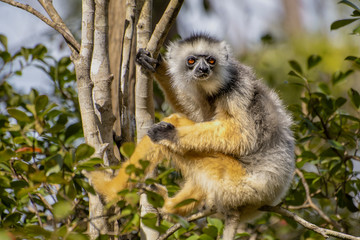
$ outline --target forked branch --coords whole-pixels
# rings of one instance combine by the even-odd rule
[[[60,33],[64,38],[67,43],[78,53],[80,52],[80,45],[73,36],[68,33],[59,23],[52,21],[48,18],[43,15],[35,9],[29,5],[20,3],[13,0],[0,0],[0,1],[19,8],[24,10],[34,15],[48,25]]]
[[[156,59],[160,51],[161,45],[162,47],[164,43],[167,35],[169,31],[174,23],[179,12],[184,1],[185,0],[172,0],[168,5],[164,13],[156,26],[152,35],[147,45],[147,49]]]
[[[360,240],[360,237],[358,237],[331,230],[320,227],[316,225],[305,220],[299,216],[292,212],[279,206],[264,206],[260,208],[261,211],[265,211],[277,213],[281,215],[292,219],[304,227],[315,232],[320,234],[321,235],[326,238],[330,237],[330,236],[348,240]]]

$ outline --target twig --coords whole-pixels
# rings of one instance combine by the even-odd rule
[[[323,228],[320,227],[305,220],[299,216],[294,213],[283,208],[279,206],[274,206],[276,207],[270,206],[264,206],[259,209],[259,210],[264,211],[273,212],[292,219],[300,224],[304,227],[308,229],[318,233],[324,237],[326,238],[331,237],[329,236],[336,237],[341,239],[354,240],[360,240],[360,237],[358,237],[331,230]]]
[[[295,170],[296,173],[300,178],[304,187],[306,195],[306,202],[302,205],[304,206],[308,206],[315,210],[325,221],[341,230],[342,230],[342,226],[338,223],[332,220],[312,201],[310,190],[305,178],[302,172],[298,169]]]
[[[200,212],[197,213],[192,215],[186,219],[189,222],[191,222],[213,214],[217,212],[211,210],[210,211],[206,211]],[[167,238],[174,233],[179,229],[181,228],[181,224],[180,223],[176,223],[166,231],[167,232],[160,236],[159,237],[157,240],[163,240]]]
[[[38,1],[42,6],[49,16],[53,21],[54,22],[60,25],[60,27],[66,31],[73,39],[75,39],[71,32],[62,19],[54,7],[52,3],[52,0],[38,0]],[[65,40],[68,44],[69,47],[73,54],[74,53],[78,53],[80,48],[80,44],[78,50],[74,49],[70,43],[65,39]]]
[[[75,40],[75,38],[68,34],[65,29],[62,28],[60,24],[57,23],[52,21],[43,15],[35,9],[29,5],[20,3],[13,0],[0,0],[1,1],[10,5],[17,7],[26,11],[34,15],[48,25],[60,33],[71,46],[72,47],[78,52],[80,51],[80,47],[79,43]]]

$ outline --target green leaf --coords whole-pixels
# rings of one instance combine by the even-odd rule
[[[339,108],[344,105],[347,101],[348,100],[342,97],[340,97],[336,99],[335,104],[336,108]]]
[[[36,238],[30,238],[33,239],[39,239],[39,236],[41,236],[45,237],[40,239],[51,239],[51,232],[46,230],[43,228],[39,226],[35,225],[27,225],[26,227],[25,225],[24,232],[27,234],[25,235],[31,236]]]
[[[329,144],[336,149],[340,150],[344,150],[344,146],[340,143],[334,140],[328,140]]]
[[[47,53],[47,49],[44,45],[40,44],[39,44],[37,45],[36,45],[32,52],[33,58],[36,59],[43,59],[46,53]]]
[[[350,212],[354,213],[359,211],[358,206],[357,208],[354,204],[353,197],[351,195],[347,194],[345,194],[345,200],[346,198],[345,203],[347,208]]]
[[[76,165],[77,170],[82,171],[80,170],[85,170],[90,171],[95,169],[96,165],[103,164],[103,159],[97,158],[91,158],[91,159],[83,161],[81,161]]]
[[[193,202],[197,202],[197,200],[195,199],[186,199],[182,201],[174,206],[174,208],[179,208],[186,205],[193,203]]]
[[[301,74],[302,74],[302,69],[300,65],[297,61],[293,60],[290,60],[289,63],[292,69]]]
[[[18,212],[16,212],[8,214],[4,220],[2,222],[2,227],[8,228],[9,227],[16,225],[21,218],[22,214]]]
[[[199,238],[199,236],[195,234],[187,238],[185,239],[187,240],[198,240]]]
[[[173,215],[171,215],[183,228],[188,229],[190,227],[190,223],[184,218],[178,215],[171,214]]]
[[[310,69],[317,65],[322,59],[320,56],[316,55],[313,55],[309,56],[309,57],[307,61],[307,68]]]
[[[0,57],[4,62],[5,63],[9,62],[11,60],[11,56],[10,53],[9,53],[5,51],[0,51]]]
[[[82,144],[78,146],[75,153],[76,161],[78,161],[86,159],[91,157],[95,151],[94,148],[86,144]]]
[[[135,144],[132,142],[125,142],[125,144],[124,142],[120,148],[120,150],[121,154],[127,158],[130,158],[133,153],[135,149]]]
[[[319,83],[318,86],[322,92],[328,95],[332,94],[331,93],[330,89],[328,85],[328,84],[321,82],[323,83]]]
[[[238,233],[235,235],[235,239],[238,239],[244,237],[248,237],[252,236],[248,233],[244,232],[242,233]]]
[[[68,234],[66,238],[66,240],[89,240],[89,237],[86,235],[80,233],[72,232]]]
[[[332,84],[335,85],[341,82],[345,79],[351,74],[355,71],[351,70],[349,70],[344,73],[340,71],[335,72],[332,76]]]
[[[214,226],[210,226],[212,225],[205,227],[203,230],[203,232],[209,236],[211,236],[214,240],[218,235],[218,229]]]
[[[355,28],[353,30],[352,34],[357,35],[359,35],[360,33],[360,25]]]
[[[360,96],[359,94],[355,89],[351,88],[348,92],[349,98],[350,96],[351,101],[355,106],[358,110],[360,106]]]
[[[153,213],[147,213],[146,215],[141,218],[143,224],[146,225],[146,226],[156,230],[163,233],[166,232],[163,229],[157,226],[157,215]]]
[[[124,233],[128,232],[132,230],[134,226],[138,226],[140,222],[140,216],[138,214],[134,214],[132,219],[123,227],[123,231]]]
[[[71,214],[73,210],[72,210],[73,208],[72,203],[68,201],[59,201],[53,205],[53,212],[55,219],[60,220],[65,218]]]
[[[352,18],[350,19],[344,19],[338,20],[332,23],[330,28],[332,29],[330,30],[335,30],[339,28],[343,27],[355,21],[360,19],[360,18]]]
[[[300,156],[301,156],[302,159],[307,160],[316,160],[317,158],[317,154],[316,156],[313,152],[309,151],[303,151]]]
[[[125,196],[125,199],[128,203],[134,207],[139,203],[139,194],[135,192],[129,192],[131,193],[127,193]]]
[[[27,114],[20,110],[13,108],[8,108],[7,110],[10,115],[18,121],[21,122],[27,122],[27,123],[31,122],[31,120],[27,115]]]
[[[4,46],[5,50],[6,52],[7,50],[7,37],[4,35],[0,34],[0,43]]]
[[[347,5],[356,10],[360,12],[359,6],[358,8],[355,4],[354,4],[351,2],[347,0],[342,0],[337,4],[343,4]]]
[[[358,59],[358,57],[354,56],[347,56],[345,59],[345,60],[354,61]]]
[[[24,57],[26,61],[28,61],[30,53],[29,49],[27,48],[22,47],[20,51],[20,54]]]
[[[35,108],[37,113],[39,113],[43,110],[44,110],[48,103],[48,97],[45,95],[39,95],[41,96],[37,96],[35,100]]]
[[[6,150],[0,151],[0,162],[4,162],[9,160],[10,159],[15,156],[15,153],[9,149],[4,149]]]
[[[203,240],[214,240],[214,238],[206,234],[201,234],[198,239]]]
[[[147,199],[151,205],[152,204],[155,208],[161,208],[164,204],[164,200],[162,196],[155,192],[150,191],[146,191]]]
[[[207,221],[210,225],[215,226],[218,230],[219,233],[221,233],[223,229],[224,225],[222,221],[220,219],[216,218],[213,218],[209,217],[208,216]]]

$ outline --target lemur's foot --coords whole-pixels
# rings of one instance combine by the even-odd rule
[[[162,140],[168,140],[172,142],[176,137],[176,131],[175,127],[171,123],[165,122],[161,122],[152,126],[149,130],[147,134],[153,142],[157,143],[161,141]]]

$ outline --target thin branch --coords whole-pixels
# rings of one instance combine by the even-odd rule
[[[190,222],[206,217],[216,213],[217,212],[213,211],[209,210],[211,211],[207,211],[199,212],[197,213],[192,215],[186,219],[189,223]],[[162,240],[166,239],[174,233],[179,229],[182,227],[180,223],[176,223],[166,231],[163,235],[159,236],[160,237],[156,240]]]
[[[342,226],[338,223],[332,220],[312,201],[310,190],[305,178],[302,172],[298,169],[295,170],[296,173],[300,178],[304,187],[306,195],[306,202],[302,205],[307,205],[316,211],[325,221],[334,226],[342,230]]]
[[[52,0],[38,0],[38,1],[42,6],[49,16],[53,21],[54,22],[60,25],[60,27],[66,31],[73,39],[75,39],[71,32],[58,13],[54,7],[52,3]],[[65,39],[67,42],[69,47],[73,54],[74,53],[78,53],[80,51],[78,51],[72,47],[72,45]],[[80,45],[79,46],[80,48]]]
[[[24,10],[34,15],[48,25],[60,33],[65,39],[68,44],[70,44],[78,53],[80,50],[80,46],[76,39],[67,33],[65,29],[62,28],[60,24],[57,23],[52,21],[43,15],[35,9],[29,5],[20,3],[13,0],[0,0],[0,1],[19,8]]]
[[[160,51],[160,49],[163,45],[169,31],[174,23],[179,12],[184,1],[185,0],[172,0],[168,5],[164,13],[155,28],[150,40],[149,41],[146,49],[152,54],[154,58],[158,58],[157,57]]]
[[[336,237],[341,239],[354,240],[360,240],[360,237],[358,237],[331,230],[323,228],[320,227],[305,220],[299,216],[294,213],[283,208],[279,206],[274,206],[276,207],[270,206],[264,206],[259,209],[259,210],[264,211],[277,213],[281,215],[292,219],[306,228],[320,234],[321,235],[326,238],[331,237],[329,236]]]

